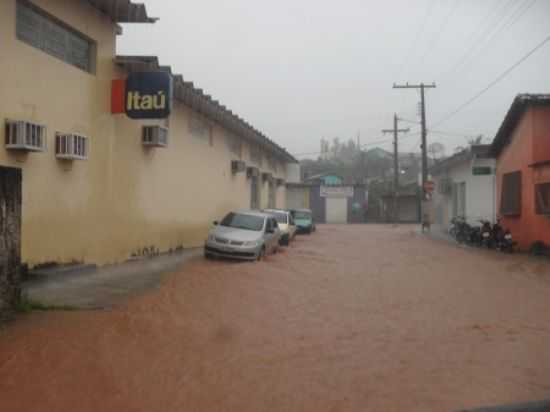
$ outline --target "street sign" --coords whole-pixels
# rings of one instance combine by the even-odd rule
[[[111,108],[111,114],[126,113],[129,118],[134,119],[163,119],[168,117],[171,111],[173,95],[173,90],[172,79],[169,73],[165,72],[131,72],[127,79],[117,79],[112,81]]]
[[[320,196],[328,198],[345,198],[354,196],[354,186],[320,186]]]

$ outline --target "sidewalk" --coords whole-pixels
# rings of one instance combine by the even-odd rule
[[[132,296],[158,286],[164,275],[179,268],[185,262],[192,258],[202,255],[202,248],[196,248],[168,255],[129,261],[121,264],[105,266],[98,268],[92,265],[85,265],[68,268],[55,268],[44,270],[32,271],[28,280],[23,283],[23,294],[31,301],[46,305],[67,306],[83,309],[99,309],[108,308]]]

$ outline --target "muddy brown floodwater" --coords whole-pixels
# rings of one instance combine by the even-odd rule
[[[321,226],[315,235],[300,237],[289,249],[260,263],[236,263],[193,259],[158,288],[109,311],[35,313],[22,317],[0,333],[0,411],[91,411],[96,412],[155,411],[452,411],[471,407],[550,398],[550,266],[544,261],[463,248],[415,235],[412,227],[368,226]]]

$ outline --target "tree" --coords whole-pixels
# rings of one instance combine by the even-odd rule
[[[477,145],[482,144],[484,137],[482,133],[474,138],[469,139],[468,141],[469,145]]]
[[[441,159],[445,154],[445,147],[442,143],[436,142],[429,144],[427,150],[431,157],[435,160]]]

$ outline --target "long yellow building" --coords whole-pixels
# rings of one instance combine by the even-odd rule
[[[0,4],[0,116],[6,125],[1,130],[0,166],[20,169],[22,174],[22,260],[32,267],[39,264],[81,262],[103,264],[119,262],[146,250],[160,251],[201,245],[211,222],[232,209],[269,206],[284,207],[287,165],[296,161],[290,154],[182,77],[172,74],[169,67],[160,66],[155,57],[115,56],[116,37],[122,33],[118,23],[154,23],[143,6],[124,0],[2,0]],[[166,119],[134,120],[122,113],[113,113],[113,80],[125,79],[129,74],[142,71],[169,73],[173,83],[173,101],[171,114]]]

